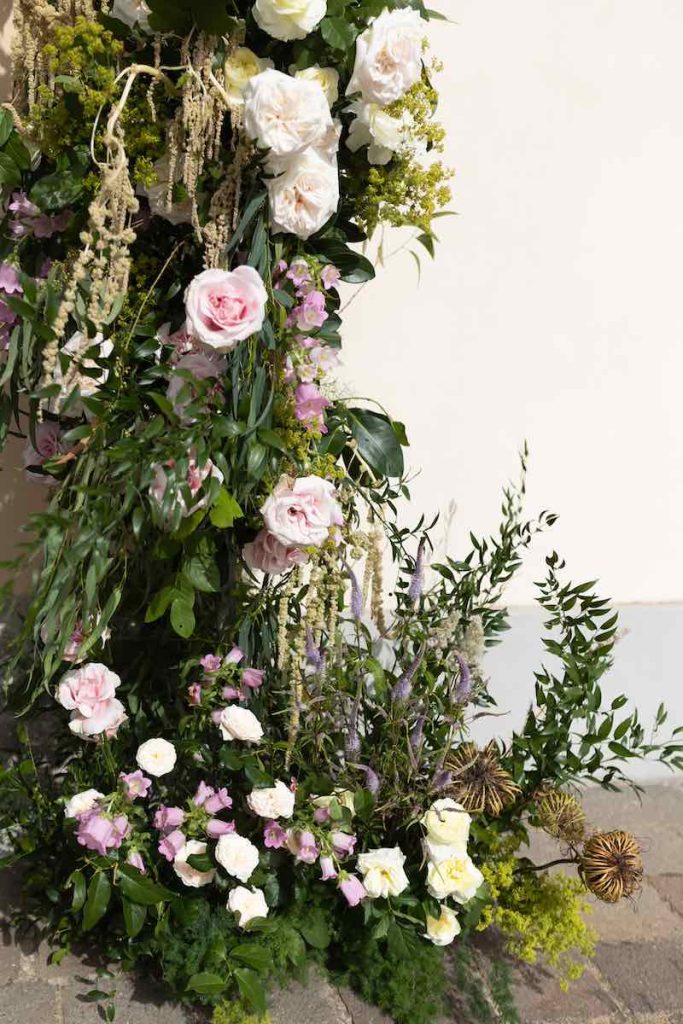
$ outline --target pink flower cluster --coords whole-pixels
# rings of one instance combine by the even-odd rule
[[[154,819],[154,827],[163,835],[158,845],[159,853],[172,863],[188,841],[187,832],[201,830],[210,838],[215,839],[235,831],[234,822],[221,819],[217,815],[232,807],[233,801],[225,788],[216,789],[201,781],[187,811],[179,807],[162,805],[156,812]],[[180,826],[185,826],[184,832]]]
[[[355,836],[339,831],[333,831],[330,836],[331,854],[322,855],[313,833],[304,829],[285,829],[277,820],[269,820],[264,827],[264,846],[270,849],[287,849],[294,857],[296,862],[313,865],[320,857],[321,881],[337,880],[339,888],[350,906],[356,906],[367,894],[360,879],[346,871],[337,869],[337,862],[353,855],[357,840]]]
[[[40,239],[48,238],[66,229],[71,219],[73,213],[69,210],[65,210],[54,216],[50,216],[42,212],[28,197],[24,191],[15,191],[8,208],[14,216],[9,223],[10,230],[17,239],[30,235]]]
[[[109,850],[120,848],[124,840],[129,835],[130,825],[128,818],[122,814],[110,816],[98,808],[80,816],[76,837],[79,844],[106,857]]]
[[[248,700],[251,691],[259,689],[263,683],[265,671],[251,667],[242,668],[239,679],[240,686],[225,686],[222,691],[222,695],[225,700]],[[231,666],[236,666],[240,664],[244,657],[243,651],[235,645],[224,658],[215,654],[208,654],[203,656],[200,661],[204,676],[205,684],[210,684],[220,671]],[[201,704],[204,687],[199,681],[190,685],[188,689],[189,704],[196,705]],[[221,712],[216,713],[219,717]]]
[[[62,677],[58,686],[56,697],[61,706],[72,712],[69,727],[74,734],[89,739],[103,734],[109,737],[115,736],[120,726],[127,718],[123,704],[114,696],[121,681],[119,676],[100,663],[87,663],[79,668],[69,671]]]
[[[0,350],[6,351],[9,347],[11,330],[19,320],[18,314],[14,312],[4,300],[8,295],[23,295],[23,289],[20,283],[17,271],[10,263],[0,263]]]

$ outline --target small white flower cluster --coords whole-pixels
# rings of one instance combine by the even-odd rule
[[[346,145],[354,152],[366,146],[368,159],[371,164],[381,165],[389,162],[395,154],[410,148],[412,118],[406,113],[398,117],[392,115],[385,109],[400,98],[421,79],[422,69],[422,43],[425,33],[424,25],[418,11],[410,8],[383,11],[357,39],[354,71],[347,89],[347,96],[361,96],[351,103],[349,109],[355,115]]]
[[[425,830],[424,848],[427,859],[427,885],[430,895],[441,902],[451,898],[461,904],[466,903],[475,896],[483,882],[482,874],[469,857],[467,850],[471,820],[470,816],[461,805],[451,798],[444,798],[434,802],[422,818],[422,824]],[[454,909],[444,905],[439,918],[428,916],[426,937],[436,945],[449,945],[461,930]]]

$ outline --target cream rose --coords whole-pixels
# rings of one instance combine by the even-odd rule
[[[114,0],[111,12],[111,16],[123,22],[130,27],[134,27],[136,23],[146,31],[149,27],[149,16],[152,11],[145,0]]]
[[[392,116],[377,104],[359,101],[350,105],[349,109],[355,116],[351,124],[346,144],[351,151],[355,152],[364,146],[368,146],[367,157],[370,164],[383,165],[389,162],[395,154],[400,153],[407,148],[411,123],[409,115],[405,114],[399,117]]]
[[[315,29],[326,14],[328,0],[256,0],[252,10],[256,22],[261,29],[276,39],[286,41],[304,38]]]
[[[206,854],[207,844],[203,842],[192,840],[188,840],[175,856],[173,863],[173,867],[176,874],[186,886],[198,888],[212,883],[215,876],[215,868],[207,871],[200,871],[188,864],[187,861],[190,856],[197,856]]]
[[[284,476],[261,508],[267,529],[283,544],[303,548],[311,546],[320,547],[328,538],[332,530],[344,522],[334,486],[330,481],[312,475],[293,480]]]
[[[367,893],[372,898],[386,898],[390,896],[398,896],[408,887],[409,881],[404,869],[405,857],[399,847],[372,850],[359,855],[357,859],[357,866],[363,877],[363,883]]]
[[[218,723],[223,739],[227,741],[236,740],[249,743],[259,743],[263,736],[263,729],[258,719],[250,710],[236,705],[230,705],[221,712]]]
[[[443,798],[434,802],[421,820],[427,834],[427,839],[432,842],[456,847],[462,851],[466,851],[471,821],[471,817],[460,804],[451,798]]]
[[[246,132],[262,148],[268,149],[277,157],[291,157],[318,143],[325,138],[333,124],[327,100],[321,86],[315,81],[308,81],[292,77],[273,69],[269,69],[252,78],[244,90],[244,121]]]
[[[305,240],[323,227],[336,211],[339,201],[339,176],[335,157],[329,158],[310,148],[285,163],[273,163],[271,168],[277,176],[267,181],[273,231],[289,233]]]
[[[224,65],[224,75],[226,87],[226,91],[230,105],[234,109],[238,109],[244,106],[244,91],[250,80],[264,71],[273,67],[273,62],[265,58],[259,58],[253,51],[246,47],[237,47],[229,53]]]
[[[218,352],[229,352],[240,342],[259,332],[264,322],[267,293],[261,277],[253,267],[241,266],[233,271],[214,269],[204,271],[195,277],[188,287],[185,295],[186,331],[199,342]]]
[[[65,804],[65,817],[74,819],[91,811],[97,804],[99,800],[104,799],[104,794],[94,789],[88,789],[72,796]]]
[[[246,565],[253,570],[257,570],[269,574],[281,574],[288,571],[295,565],[305,563],[308,559],[307,554],[296,547],[289,545],[284,545],[266,530],[261,530],[255,539],[244,546],[242,553]]]
[[[427,873],[427,886],[430,893],[435,899],[441,900],[452,897],[460,903],[465,903],[475,896],[484,879],[482,874],[465,852],[461,854],[442,861],[429,863]]]
[[[294,812],[295,794],[284,782],[278,781],[273,787],[254,789],[247,798],[247,802],[251,810],[260,817],[271,819],[290,818]]]
[[[227,903],[227,909],[239,915],[238,921],[239,927],[244,928],[253,920],[266,918],[268,914],[268,907],[263,890],[256,888],[249,888],[238,886],[230,892]]]
[[[354,71],[347,89],[347,96],[360,92],[364,100],[385,106],[399,99],[415,84],[420,80],[422,72],[422,42],[426,32],[424,23],[417,11],[413,9],[404,8],[382,12],[357,39]]]
[[[236,833],[229,833],[220,837],[216,845],[215,856],[218,863],[224,868],[226,872],[240,881],[246,883],[249,879],[258,865],[259,861],[259,852],[256,846],[248,839]]]
[[[338,100],[339,94],[339,75],[335,68],[329,67],[321,67],[318,63],[303,69],[294,71],[295,77],[303,80],[317,82],[321,87],[328,103],[330,107]]]
[[[155,777],[160,777],[169,773],[174,769],[177,758],[176,750],[173,744],[162,738],[153,738],[146,741],[139,746],[136,755],[136,762],[142,770]]]
[[[426,919],[426,936],[434,945],[441,946],[445,946],[451,944],[457,935],[460,933],[461,929],[456,913],[451,908],[444,906],[441,910],[441,914],[438,919],[428,915]]]

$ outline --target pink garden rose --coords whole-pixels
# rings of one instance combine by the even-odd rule
[[[109,736],[115,735],[118,728],[127,718],[123,704],[115,697],[115,692],[120,684],[120,677],[100,663],[88,663],[67,673],[62,678],[58,686],[56,698],[62,707],[72,712],[69,727],[74,734],[85,737],[91,737],[104,733]]]
[[[310,546],[319,547],[327,540],[335,526],[342,526],[343,520],[333,483],[317,476],[294,479],[283,477],[261,509],[267,529],[281,544],[303,548]]]
[[[282,544],[275,536],[266,530],[262,530],[253,541],[245,545],[243,549],[243,555],[245,562],[249,568],[272,574],[279,574],[287,571],[297,564],[305,563],[308,559],[307,554],[295,546]]]
[[[187,289],[185,299],[187,322],[187,330],[197,341],[215,351],[228,353],[241,341],[260,331],[264,321],[267,293],[261,278],[254,268],[242,265],[233,271],[215,269],[207,270],[196,276]]]

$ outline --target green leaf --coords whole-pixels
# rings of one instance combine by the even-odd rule
[[[348,408],[346,412],[351,433],[357,444],[360,455],[377,477],[400,478],[404,471],[404,461],[400,441],[390,420],[384,415],[368,410],[357,408]]]
[[[17,165],[8,154],[2,152],[0,155],[0,185],[7,185],[11,187],[19,186],[21,182],[21,173]]]
[[[235,520],[243,517],[243,513],[241,508],[235,498],[222,486],[219,491],[216,499],[209,513],[209,517],[212,524],[219,529],[224,529],[232,527]]]
[[[221,993],[225,989],[226,981],[218,975],[210,972],[202,972],[192,976],[189,980],[187,986],[187,990],[195,992],[202,995],[216,995]]]
[[[216,593],[220,587],[220,573],[214,559],[215,551],[205,546],[200,548],[183,564],[182,573],[185,578],[194,589],[204,593]]]
[[[267,1007],[266,1004],[266,996],[264,987],[258,976],[254,971],[246,969],[238,969],[234,973],[239,989],[241,995],[252,1007],[258,1015],[265,1015]]]
[[[328,924],[324,914],[321,910],[313,910],[307,916],[305,923],[301,925],[300,930],[307,943],[315,949],[324,950],[330,945],[331,938]]]
[[[38,180],[32,187],[30,191],[30,199],[42,210],[47,213],[55,213],[75,203],[81,196],[84,186],[83,179],[76,176],[72,170],[65,170],[56,172]]]
[[[73,886],[72,906],[72,910],[77,913],[81,911],[85,902],[87,889],[85,877],[81,871],[77,870],[71,875],[71,882]]]
[[[14,127],[12,116],[7,109],[2,108],[0,111],[0,146],[4,146],[12,132]]]
[[[196,622],[194,612],[192,607],[184,597],[176,597],[171,604],[171,611],[170,618],[172,627],[178,636],[187,639],[193,634]]]
[[[175,898],[175,894],[163,886],[153,881],[131,865],[125,864],[118,867],[117,883],[125,897],[132,902],[145,906],[151,906],[161,902],[169,901]]]
[[[99,870],[93,877],[88,887],[87,897],[84,908],[82,926],[84,931],[88,931],[94,927],[106,912],[111,896],[111,882],[108,874]]]
[[[367,258],[350,248],[337,238],[324,238],[319,240],[316,247],[328,261],[332,263],[340,270],[342,280],[348,283],[362,283],[375,278],[375,271],[373,265]]]
[[[187,858],[187,863],[196,870],[202,872],[209,872],[215,868],[215,864],[207,854],[194,854]]]
[[[351,48],[355,41],[358,31],[354,24],[342,17],[325,17],[320,24],[320,30],[324,40],[335,50],[345,51]]]
[[[272,965],[272,959],[269,951],[262,946],[255,943],[246,943],[233,947],[230,951],[230,958],[239,960],[247,966],[261,972],[265,972]]]
[[[154,595],[147,609],[145,616],[145,622],[150,623],[158,620],[164,615],[172,601],[177,594],[177,592],[171,584],[164,587]]]
[[[147,907],[130,901],[123,896],[122,901],[124,922],[127,934],[129,938],[135,938],[140,932],[145,922],[147,914]]]

